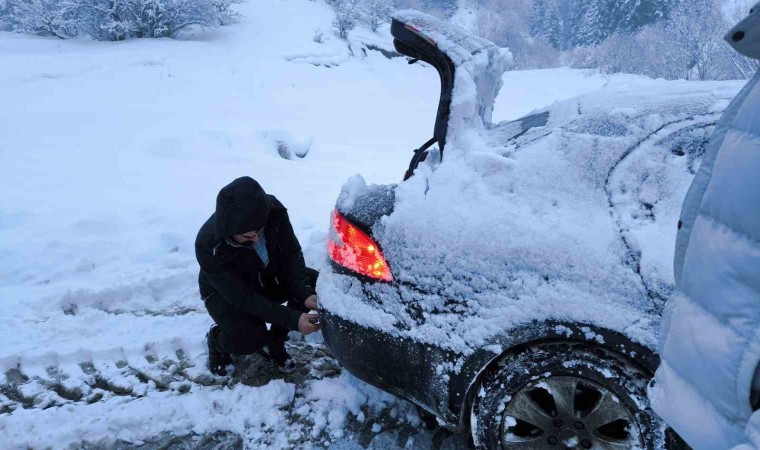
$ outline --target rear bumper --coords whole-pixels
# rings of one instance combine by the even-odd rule
[[[458,424],[458,416],[449,409],[449,377],[440,373],[443,363],[447,361],[451,362],[455,355],[440,348],[387,334],[344,319],[327,311],[321,311],[323,323],[322,334],[327,345],[337,359],[350,373],[363,381],[414,403],[445,421],[448,427],[456,428]]]

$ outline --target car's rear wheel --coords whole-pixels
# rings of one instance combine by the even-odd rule
[[[615,353],[584,343],[557,342],[539,344],[503,358],[495,369],[486,373],[473,402],[471,421],[473,439],[479,449],[497,450],[540,449],[677,449],[683,448],[647,404],[646,386],[650,376],[645,370]]]

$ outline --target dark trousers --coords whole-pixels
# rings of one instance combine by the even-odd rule
[[[257,317],[246,313],[233,307],[219,294],[213,294],[205,300],[206,309],[218,327],[211,337],[213,345],[220,351],[231,354],[244,355],[255,353],[263,347],[275,343],[281,343],[287,341],[289,329],[275,324],[268,331],[264,321]],[[308,311],[304,304],[288,296],[285,289],[273,278],[263,276],[260,288],[262,295],[274,302],[281,304],[287,302],[287,307],[304,312]],[[318,275],[318,271],[307,267],[307,270],[311,286],[315,286]]]

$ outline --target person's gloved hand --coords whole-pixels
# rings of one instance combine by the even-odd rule
[[[304,305],[311,310],[317,310],[318,306],[318,300],[317,295],[311,295],[305,300]]]
[[[320,330],[321,325],[312,323],[310,320],[318,320],[319,316],[316,314],[309,314],[303,313],[300,317],[298,323],[298,331],[304,335],[307,335]]]

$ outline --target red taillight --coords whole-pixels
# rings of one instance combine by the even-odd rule
[[[379,280],[392,281],[392,276],[384,256],[372,238],[352,224],[336,210],[332,214],[332,228],[328,241],[328,254],[334,262],[355,272]]]

